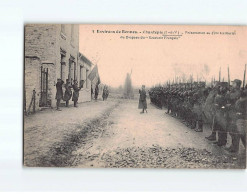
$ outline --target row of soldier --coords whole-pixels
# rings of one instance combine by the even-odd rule
[[[219,146],[226,146],[228,133],[230,134],[232,142],[230,147],[226,149],[230,152],[236,153],[239,151],[240,139],[246,149],[246,141],[247,93],[247,87],[241,88],[242,80],[235,79],[231,85],[227,82],[216,82],[210,87],[206,87],[206,83],[204,82],[184,83],[169,85],[165,87],[154,87],[150,89],[149,94],[151,102],[160,108],[165,107],[167,108],[167,114],[170,114],[175,117],[179,118],[189,127],[198,132],[202,132],[204,123],[210,124],[212,128],[212,132],[210,136],[206,137],[208,140],[213,141]]]

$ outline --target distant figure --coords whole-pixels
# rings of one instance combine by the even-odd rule
[[[73,90],[73,94],[72,101],[74,101],[74,107],[78,107],[77,104],[79,96],[79,92],[81,88],[82,87],[78,87],[78,83],[75,79],[73,86],[72,85],[74,92]]]
[[[56,95],[55,99],[57,100],[56,104],[58,112],[59,111],[61,111],[60,108],[60,104],[61,100],[63,97],[63,93],[62,86],[64,82],[59,78],[57,79],[56,88]]]
[[[103,101],[106,100],[107,100],[109,94],[108,87],[105,85],[103,89],[103,91],[102,95]]]
[[[109,90],[107,85],[106,88],[106,101],[109,95]]]
[[[93,93],[94,95],[92,83],[91,85],[91,101],[93,98]]]
[[[142,90],[139,90],[140,97],[139,100],[139,104],[138,108],[143,110],[142,111],[141,113],[144,113],[145,110],[147,114],[147,107],[146,96],[145,85],[142,85]]]
[[[95,93],[94,91],[95,95],[95,100],[97,100],[99,91],[98,84],[97,84],[95,88]]]
[[[69,101],[71,98],[72,97],[72,93],[71,89],[72,87],[69,80],[70,79],[66,79],[65,89],[64,100],[65,102],[66,100],[66,107],[70,106],[69,105]]]

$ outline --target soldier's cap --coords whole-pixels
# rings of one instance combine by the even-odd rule
[[[234,79],[236,80],[230,81],[235,83],[240,86],[241,86],[242,81],[238,79]]]
[[[228,87],[228,82],[221,82],[220,81],[219,86],[224,87]]]
[[[206,82],[201,81],[200,83],[199,81],[199,85],[204,86],[206,85]]]
[[[57,78],[57,81],[61,80],[61,78]]]

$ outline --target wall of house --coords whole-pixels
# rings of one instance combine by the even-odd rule
[[[74,80],[78,80],[79,66],[78,62],[79,44],[79,25],[67,24],[58,24],[57,27],[57,46],[56,50],[57,54],[56,55],[58,56],[57,61],[58,66],[55,79],[60,78],[66,83],[66,79],[70,79],[72,85],[74,81]],[[65,55],[62,60],[61,58],[61,54],[65,54]],[[69,103],[71,106],[73,103],[71,100]],[[65,102],[61,101],[62,104],[65,104]],[[63,61],[63,65],[61,65],[61,61]],[[65,88],[62,90],[65,91]],[[70,77],[69,75],[70,72]]]
[[[25,56],[36,56],[40,59],[40,63],[37,68],[39,75],[33,74],[33,79],[29,85],[32,85],[32,83],[37,82],[39,83],[38,88],[36,88],[37,93],[37,97],[40,98],[41,88],[40,89],[41,75],[41,66],[43,66],[43,68],[48,68],[49,75],[48,76],[48,95],[49,103],[50,101],[53,106],[55,103],[53,96],[54,98],[54,82],[52,78],[55,78],[56,74],[56,63],[57,59],[56,52],[56,30],[57,26],[56,25],[48,24],[29,24],[25,25]],[[25,61],[25,68],[28,72],[29,70],[27,69],[31,66],[28,65],[29,61]]]
[[[51,103],[52,108],[56,106],[56,99],[55,101],[56,89],[55,85],[58,78],[62,78],[65,82],[69,75],[69,69],[70,59],[74,59],[73,67],[72,65],[71,70],[73,80],[77,79],[78,73],[78,64],[79,42],[79,25],[73,25],[67,24],[63,25],[59,24],[26,24],[25,27],[25,56],[34,56],[39,57],[40,63],[32,62],[32,60],[25,60],[25,73],[29,74],[28,79],[28,88],[36,88],[37,93],[37,97],[41,98],[40,97],[41,90],[40,85],[41,78],[40,67],[47,68],[49,73],[48,80],[48,97]],[[61,54],[65,54],[64,58],[62,59],[63,63],[63,69],[61,66]],[[33,67],[35,63],[36,67],[33,73]],[[35,73],[36,69],[40,74]],[[37,86],[33,83],[39,83]]]
[[[37,110],[39,110],[39,106],[40,92],[39,94],[40,83],[38,79],[36,79],[40,77],[40,70],[39,68],[41,65],[40,59],[36,56],[26,56],[25,59],[25,76],[24,81],[25,85],[24,92],[24,96],[26,100],[26,111],[28,111],[29,106],[31,102],[33,94],[33,90],[37,91],[36,92],[36,97],[35,106]],[[31,107],[30,111],[32,112],[33,107]]]
[[[78,102],[84,102],[91,101],[91,82],[88,78],[87,80],[87,74],[89,74],[91,70],[91,65],[87,64],[86,62],[81,59],[79,59],[79,68],[80,66],[78,73],[78,81],[83,80],[85,81],[82,89],[81,89],[79,98]]]

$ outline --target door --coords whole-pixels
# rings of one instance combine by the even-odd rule
[[[40,107],[43,107],[48,106],[48,68],[43,68],[43,66],[41,66],[41,90],[40,103]]]

